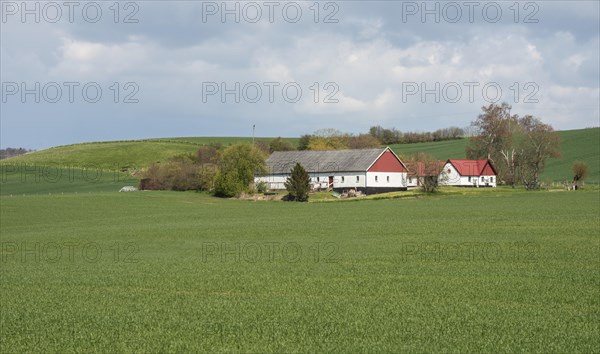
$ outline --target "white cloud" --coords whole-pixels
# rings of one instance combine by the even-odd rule
[[[266,135],[297,135],[313,131],[312,126],[339,124],[345,130],[357,132],[372,124],[397,125],[399,129],[426,130],[451,125],[466,126],[486,103],[480,87],[491,81],[501,86],[504,97],[520,115],[532,113],[561,129],[598,125],[598,75],[599,49],[597,27],[597,4],[582,11],[573,6],[552,4],[544,13],[546,20],[535,25],[478,23],[431,25],[401,23],[382,1],[378,6],[353,3],[338,14],[339,24],[314,24],[313,20],[297,23],[224,24],[219,21],[209,24],[202,24],[198,4],[177,3],[172,8],[161,3],[145,5],[146,20],[137,25],[119,27],[83,25],[18,24],[2,25],[2,80],[19,81],[82,81],[117,82],[134,81],[139,83],[141,103],[137,106],[144,116],[128,115],[131,126],[166,125],[165,115],[181,123],[179,130],[174,125],[168,134],[189,135],[185,122],[190,117],[201,120],[204,134],[238,135],[238,129],[256,121],[273,128]],[[303,88],[303,99],[296,104],[285,102],[279,97],[273,102],[222,104],[218,95],[209,103],[202,102],[203,82],[246,83],[274,82],[297,82]],[[29,116],[23,121],[23,106],[8,103],[3,109],[3,126],[10,126],[10,132],[2,131],[2,144],[12,144],[19,139],[26,141],[31,126],[48,117]],[[120,105],[96,105],[92,115],[90,106],[73,104],[59,113],[103,118],[96,125],[109,127],[119,123],[124,110]],[[403,83],[423,84],[429,89],[451,83],[462,85],[463,96],[456,104],[443,97],[436,103],[433,95],[412,95],[403,101]],[[523,103],[527,83],[535,83],[540,89],[535,96],[540,103]],[[334,97],[340,103],[324,103],[323,99],[328,92],[324,87],[329,82],[337,84],[340,90]],[[465,82],[479,82],[473,102],[469,102]],[[313,102],[313,83],[320,87],[319,103]],[[95,131],[90,131],[82,140],[93,140]],[[513,97],[517,86],[519,90],[518,103]],[[595,21],[596,33],[587,29]]]

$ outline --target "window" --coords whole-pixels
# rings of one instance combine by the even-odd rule
[[[413,183],[413,177],[410,177],[409,179],[409,183]]]
[[[375,182],[378,182],[378,176],[375,176]]]
[[[387,181],[389,184],[390,180],[390,176],[387,176]]]
[[[316,178],[317,182],[320,182],[320,178],[318,177]]]
[[[356,182],[358,183],[360,181],[360,177],[358,176],[356,176]]]
[[[451,174],[451,169],[448,169],[447,172],[447,174]]]
[[[494,183],[494,177],[490,177],[491,184],[492,183]]]
[[[345,179],[343,175],[341,178],[341,183],[344,183]]]
[[[482,175],[481,177],[481,181],[483,182],[484,181],[484,177]]]
[[[468,177],[468,182],[471,182],[471,176]]]

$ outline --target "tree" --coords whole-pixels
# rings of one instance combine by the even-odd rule
[[[499,179],[504,181],[508,184],[514,185],[516,181],[516,166],[518,155],[513,143],[514,131],[518,125],[518,116],[511,116],[510,111],[512,107],[505,103],[500,105],[492,104],[486,107],[482,107],[483,112],[472,124],[478,134],[472,138],[466,148],[466,152],[467,158],[474,159],[488,159],[493,163],[497,170]]]
[[[505,103],[500,105],[492,104],[487,107],[482,107],[483,113],[471,124],[479,133],[471,139],[469,144],[466,148],[467,157],[471,159],[489,159],[497,169],[498,175],[498,180],[508,184],[514,185],[519,182],[529,187],[538,185],[539,177],[544,168],[547,159],[560,156],[560,142],[559,138],[550,125],[543,123],[538,119],[528,115],[521,118],[517,115],[510,115],[511,106]]]
[[[556,158],[560,157],[560,139],[551,126],[542,122],[540,120],[529,115],[527,115],[519,120],[519,126],[521,138],[516,141],[517,148],[521,153],[518,173],[523,184],[528,188],[538,189],[539,184],[539,176],[545,167],[547,158]]]
[[[286,189],[288,193],[287,199],[293,201],[305,202],[309,198],[308,194],[310,190],[310,177],[306,170],[297,162],[291,171],[291,175],[287,179],[284,184]]]
[[[298,145],[298,150],[308,150],[311,138],[311,135],[307,134],[305,134],[300,137]]]
[[[215,195],[219,197],[233,197],[243,192],[246,188],[239,175],[237,170],[232,169],[230,170],[219,170],[216,175],[215,180]]]
[[[347,143],[348,135],[343,133],[338,130],[332,128],[328,128],[315,131],[315,133],[311,136],[310,141],[308,147],[309,150],[339,150],[348,148]]]
[[[223,151],[219,167],[220,167],[215,179],[215,195],[223,197],[232,197],[243,192],[250,192],[250,185],[254,180],[255,174],[263,174],[267,172],[265,161],[265,157],[259,149],[249,144],[242,143],[229,146]]]
[[[198,162],[202,165],[207,164],[213,164],[217,162],[219,157],[218,154],[219,152],[217,148],[213,146],[207,145],[203,146],[198,149],[196,154]]]
[[[280,137],[277,138],[272,140],[269,144],[269,150],[271,153],[275,151],[291,151],[296,149],[289,142],[285,141]]]
[[[351,149],[358,149],[375,148],[381,146],[380,141],[370,134],[361,134],[357,136],[350,136],[348,139],[348,147]]]
[[[434,193],[438,191],[440,185],[444,183],[447,179],[447,175],[443,170],[444,162],[440,161],[425,153],[420,152],[409,157],[408,161],[420,185],[423,192],[430,193]]]
[[[271,152],[269,147],[269,143],[268,143],[264,140],[257,140],[254,144],[254,145],[259,151],[263,153],[263,155],[268,156]]]
[[[573,182],[574,188],[577,189],[579,188],[579,183],[584,181],[587,178],[588,174],[588,167],[586,163],[582,161],[575,161],[572,167],[573,175],[574,173]]]

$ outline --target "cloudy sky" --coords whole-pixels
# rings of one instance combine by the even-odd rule
[[[256,124],[256,136],[296,136],[329,127],[352,133],[366,132],[370,126],[380,125],[406,131],[426,131],[451,126],[466,127],[488,103],[505,101],[513,106],[513,114],[531,114],[561,130],[599,126],[600,9],[598,1],[479,2],[323,1],[297,2],[106,1],[91,2],[1,1],[1,147],[36,148],[88,141],[191,136],[250,136]]]

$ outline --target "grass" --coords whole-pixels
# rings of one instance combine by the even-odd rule
[[[222,200],[198,193],[154,192],[0,196],[1,235],[0,300],[0,352],[428,352],[598,352],[600,304],[599,191],[528,192],[504,190],[479,192],[474,191],[414,199],[368,200],[351,203],[283,203]]]
[[[191,138],[173,138],[138,140],[85,143],[54,147],[3,160],[1,164],[23,165],[21,164],[44,166],[49,164],[69,168],[89,168],[118,169],[123,166],[136,167],[146,167],[156,162],[162,162],[175,155],[189,153],[195,153],[199,147],[206,144],[215,143],[226,145],[238,142],[251,142],[253,138],[221,137],[209,137]],[[298,139],[286,138],[289,142],[297,144]],[[256,140],[270,141],[272,138],[257,138]]]
[[[562,155],[559,159],[549,161],[547,166],[541,178],[555,180],[567,179],[572,180],[572,173],[571,169],[574,161],[578,160],[583,161],[588,165],[590,175],[588,181],[596,184],[600,184],[600,128],[574,130],[559,132],[561,136],[561,143]]]
[[[105,192],[115,192],[126,186],[138,186],[139,180],[126,173],[121,172],[116,169],[89,168],[85,169],[35,165],[31,166],[19,165],[0,165],[0,196],[42,194],[86,193]]]

